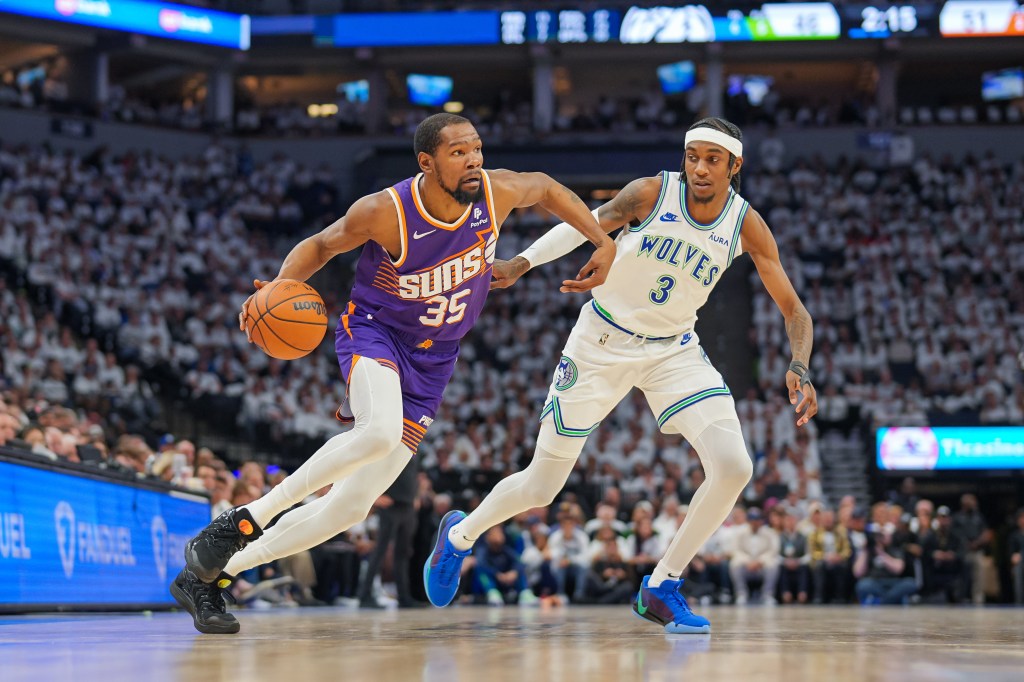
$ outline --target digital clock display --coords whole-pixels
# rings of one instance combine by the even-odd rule
[[[843,34],[854,39],[874,39],[905,36],[926,37],[937,34],[937,15],[934,5],[924,5],[876,3],[878,4],[851,4],[842,7],[843,23]]]

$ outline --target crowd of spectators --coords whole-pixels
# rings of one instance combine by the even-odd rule
[[[241,429],[255,438],[273,432],[323,433],[334,424],[313,415],[330,415],[342,396],[333,376],[336,363],[326,354],[317,354],[304,363],[281,363],[249,346],[237,329],[237,310],[254,273],[276,273],[285,241],[299,229],[314,229],[335,213],[336,189],[329,172],[306,169],[282,158],[258,165],[246,154],[211,145],[201,158],[170,161],[147,154],[114,157],[101,149],[85,157],[39,149],[0,147],[0,299],[3,384],[26,404],[43,401],[51,405],[75,406],[111,424],[110,436],[137,432],[153,438],[164,430],[159,397],[184,400],[224,428]],[[336,303],[326,291],[325,298],[336,309]]]
[[[227,131],[243,136],[322,137],[365,133],[372,128],[380,134],[410,135],[420,121],[437,110],[427,107],[416,107],[405,103],[404,93],[389,100],[385,118],[375,126],[368,125],[370,109],[365,101],[351,101],[340,95],[332,99],[329,112],[322,102],[286,101],[260,105],[245,96],[239,98],[230,124],[210,121],[200,90],[164,98],[130,92],[114,83],[99,108],[73,101],[69,96],[65,61],[57,56],[0,74],[0,106],[95,116],[101,120],[152,125],[196,131]],[[892,115],[883,114],[869,97],[808,97],[785,95],[767,85],[753,98],[743,85],[747,76],[731,77],[724,103],[726,117],[741,126],[762,125],[771,128],[815,128],[850,125],[876,129],[883,125],[915,126],[924,125],[1020,124],[1024,119],[1024,111],[1014,103],[984,102],[902,104]],[[655,87],[640,95],[558,97],[550,133],[607,132],[622,134],[649,131],[673,131],[685,128],[706,105],[706,87],[700,83],[684,94],[667,96]],[[503,89],[492,98],[465,102],[461,114],[472,120],[486,139],[528,142],[536,138],[532,103]]]
[[[1024,323],[1024,160],[1005,165],[990,155],[955,160],[923,154],[908,167],[879,170],[849,161],[828,170],[822,163],[798,162],[787,172],[751,175],[742,192],[774,228],[784,265],[815,322],[815,349],[812,362],[820,397],[819,429],[849,432],[858,425],[1024,424],[1024,387],[1019,356]],[[759,349],[758,378],[762,391],[781,382],[786,368],[786,338],[781,319],[763,288],[754,281],[753,347]]]

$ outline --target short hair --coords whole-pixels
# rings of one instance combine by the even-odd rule
[[[743,136],[739,127],[727,120],[719,117],[707,117],[697,121],[689,127],[688,131],[700,128],[708,128],[721,132],[742,142]],[[740,190],[740,173],[736,173],[731,179],[731,185],[734,191],[738,193]],[[730,169],[736,160],[736,156],[730,152],[729,159]],[[682,176],[682,180],[685,184],[685,159],[680,170]]]
[[[471,122],[463,116],[447,113],[437,113],[426,118],[417,126],[414,136],[414,152],[418,157],[418,153],[425,152],[433,157],[441,140],[440,134],[443,129],[452,125],[457,125]]]

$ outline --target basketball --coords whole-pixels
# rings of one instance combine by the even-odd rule
[[[284,360],[301,358],[314,350],[324,338],[327,327],[326,308],[319,294],[308,284],[293,280],[280,280],[271,283],[256,292],[247,305],[247,327],[251,340],[271,357]]]

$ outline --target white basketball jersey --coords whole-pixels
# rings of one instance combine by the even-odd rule
[[[624,227],[616,240],[617,254],[605,283],[593,290],[595,306],[599,314],[625,330],[652,337],[674,336],[693,328],[699,310],[707,300],[710,293],[734,258],[742,253],[740,231],[749,203],[731,189],[722,213],[711,224],[700,224],[688,214],[685,199],[685,188],[679,173],[663,171],[661,192],[654,210],[638,227]]]

